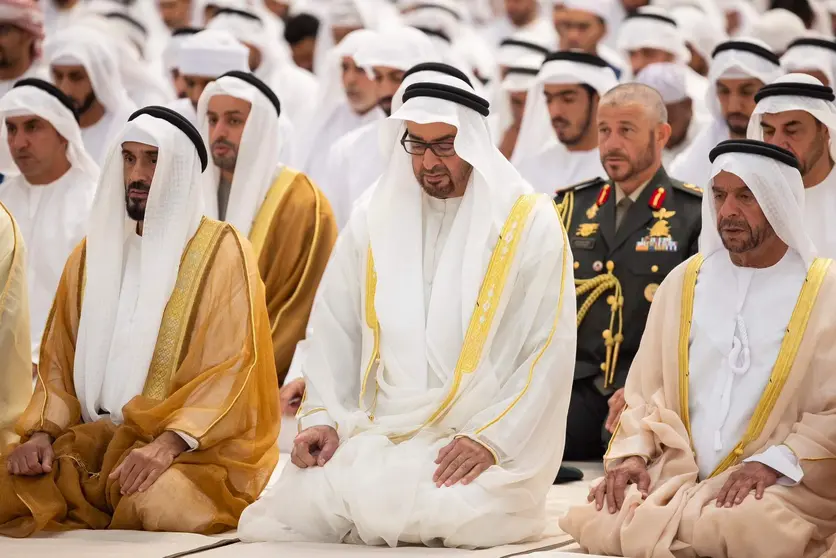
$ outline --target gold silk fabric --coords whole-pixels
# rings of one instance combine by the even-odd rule
[[[279,384],[283,382],[289,368],[297,343],[305,337],[305,331],[315,295],[337,237],[337,225],[331,206],[324,195],[304,174],[285,167],[270,189],[257,215],[249,236],[258,258],[258,269],[265,284],[267,305],[273,342],[273,349]]]
[[[18,439],[14,431],[15,422],[24,410],[32,394],[32,368],[30,344],[29,311],[27,292],[25,254],[23,239],[15,221],[6,208],[0,203],[0,284],[3,288],[0,292],[0,353],[2,360],[0,367],[0,451]]]
[[[275,368],[271,350],[270,324],[264,302],[264,289],[250,245],[230,226],[205,219],[184,253],[175,290],[166,307],[151,368],[171,371],[162,381],[165,396],[158,398],[149,378],[144,391],[123,407],[125,422],[117,426],[108,420],[81,423],[80,405],[73,388],[73,365],[83,289],[84,242],[73,252],[66,265],[46,329],[35,395],[18,423],[17,430],[25,438],[40,430],[54,437],[55,462],[51,473],[35,477],[11,477],[5,467],[0,468],[0,534],[23,537],[41,530],[96,529],[136,529],[214,534],[235,528],[242,510],[256,499],[268,481],[279,457],[276,445],[280,421]],[[167,429],[183,432],[200,442],[197,450],[180,454],[172,466],[146,492],[122,497],[118,484],[107,477],[132,449],[145,446]],[[173,342],[161,333],[168,330],[182,332],[174,344],[180,350],[163,350],[160,344]],[[177,301],[182,287],[197,286],[185,305]],[[200,275],[183,281],[183,274],[195,270],[189,259],[199,263]]]

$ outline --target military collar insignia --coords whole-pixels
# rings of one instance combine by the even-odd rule
[[[652,194],[648,203],[649,207],[654,210],[659,210],[662,206],[666,198],[666,190],[662,187],[657,187],[653,194]]]

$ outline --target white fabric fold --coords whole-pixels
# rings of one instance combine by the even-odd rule
[[[181,75],[206,77],[214,79],[229,71],[235,70],[249,72],[249,50],[227,31],[212,29],[207,29],[189,37],[183,41],[179,49],[177,59],[177,65]]]
[[[79,324],[74,367],[74,381],[84,421],[91,422],[101,419],[103,388],[107,377],[119,377],[115,398],[105,403],[111,419],[118,424],[122,419],[122,407],[142,392],[153,354],[164,310],[174,288],[183,251],[199,226],[203,210],[200,188],[200,161],[195,147],[182,131],[166,122],[148,115],[142,115],[125,125],[112,146],[102,173],[90,220],[86,251],[86,283]],[[122,138],[135,128],[140,128],[155,138],[159,147],[156,168],[147,201],[143,234],[138,243],[138,276],[126,276],[125,269],[132,243],[136,238],[136,223],[126,215],[122,152]],[[123,288],[136,284],[135,306],[119,312]],[[130,341],[125,345],[113,343],[118,336]],[[115,332],[126,332],[123,338]]]

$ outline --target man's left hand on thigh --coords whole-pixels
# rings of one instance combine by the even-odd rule
[[[741,504],[751,491],[755,489],[755,499],[762,499],[765,489],[775,484],[780,474],[773,469],[759,462],[748,462],[731,474],[716,498],[716,506],[729,508]]]
[[[483,472],[496,463],[493,455],[487,448],[471,439],[464,437],[455,439],[441,449],[435,462],[438,466],[433,477],[437,487],[446,486],[450,487],[461,481],[465,486],[474,480]]]

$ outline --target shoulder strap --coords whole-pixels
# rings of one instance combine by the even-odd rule
[[[289,187],[301,172],[288,167],[284,167],[270,188],[257,214],[249,235],[249,239],[253,247],[256,256],[259,257],[264,245],[272,220],[286,193]]]
[[[199,292],[216,253],[227,224],[204,218],[196,233],[189,242],[182,258],[175,287],[165,309],[161,323],[153,356],[142,395],[155,400],[163,400],[168,394],[171,380],[180,363],[187,333],[194,321],[194,315],[197,305]]]

